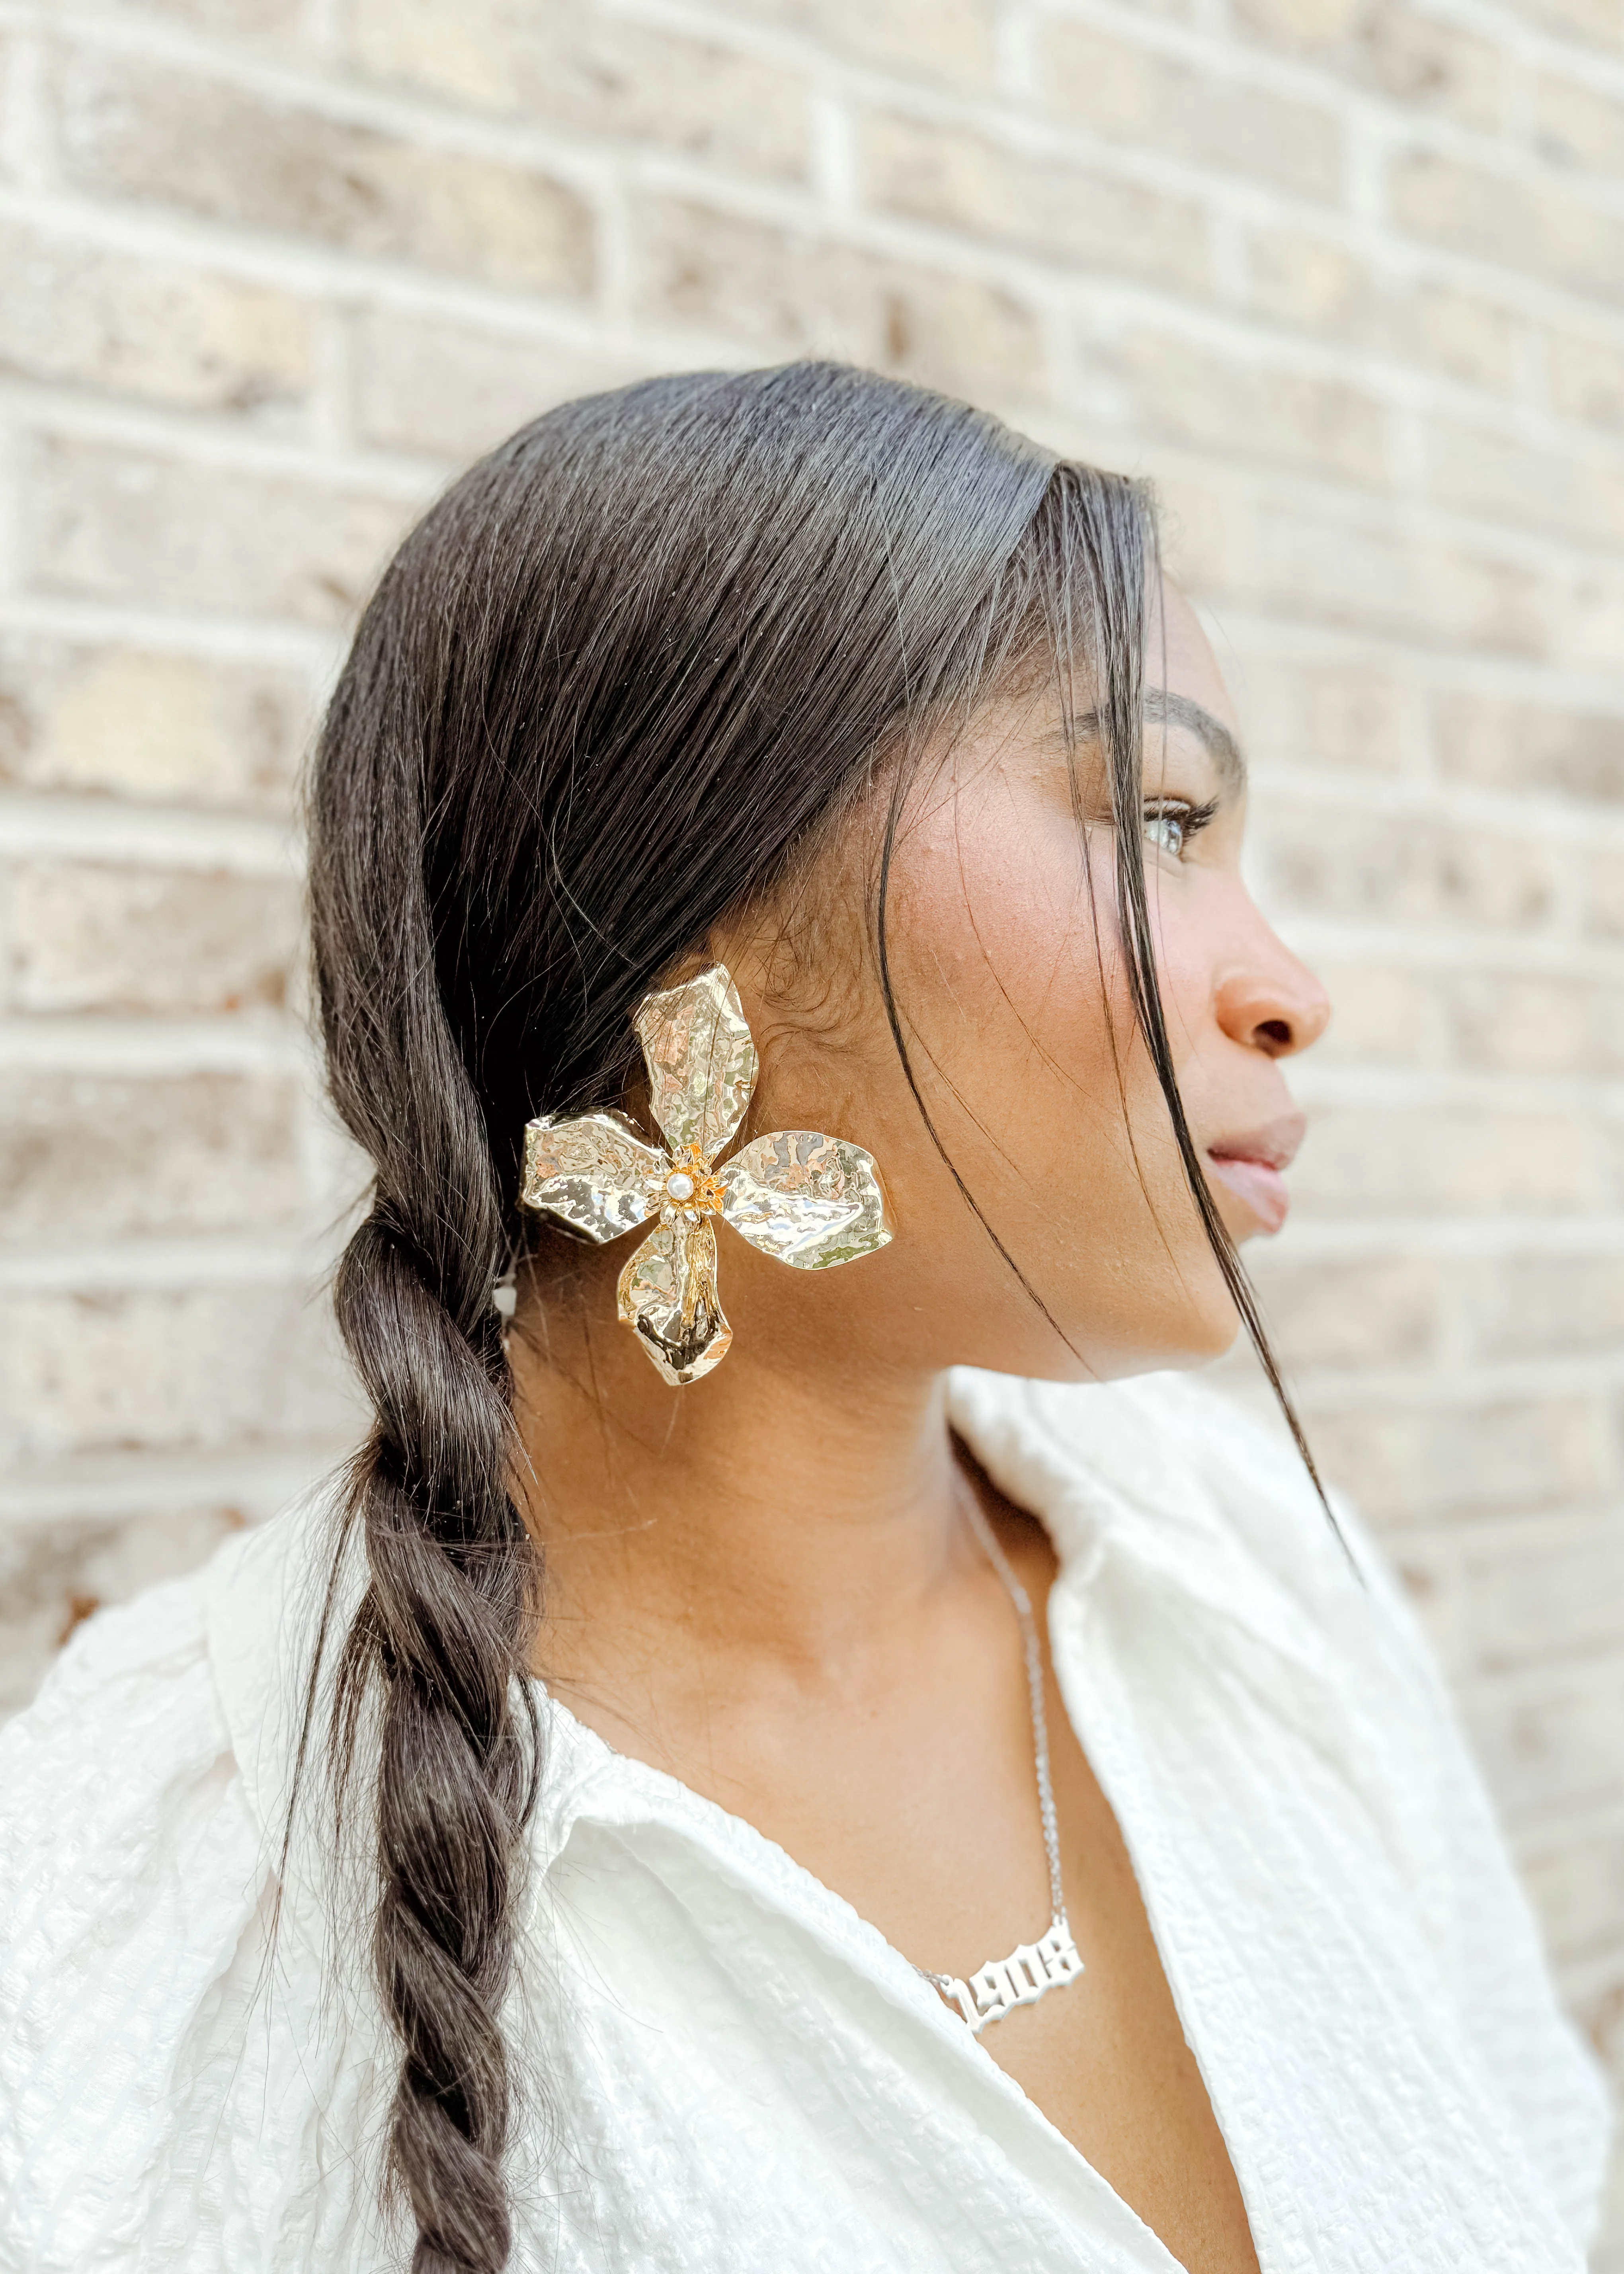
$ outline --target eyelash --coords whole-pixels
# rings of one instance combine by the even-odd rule
[[[1162,848],[1171,852],[1174,858],[1181,858],[1191,841],[1214,820],[1219,809],[1215,799],[1199,805],[1171,800],[1147,804],[1145,809],[1146,832],[1148,837],[1157,823],[1173,823],[1181,832],[1178,847]]]

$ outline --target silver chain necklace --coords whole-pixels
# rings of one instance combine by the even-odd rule
[[[1017,2007],[1036,2002],[1049,1991],[1075,1980],[1085,1970],[1066,1917],[1049,1752],[1041,1656],[1030,1599],[1007,1560],[972,1491],[965,1489],[965,1510],[984,1552],[1011,1597],[1021,1628],[1034,1734],[1037,1788],[1049,1879],[1052,1919],[1048,1931],[1036,1943],[1019,1945],[1004,1959],[989,1961],[966,1980],[917,1969],[978,2037],[988,2022],[1000,2019]]]

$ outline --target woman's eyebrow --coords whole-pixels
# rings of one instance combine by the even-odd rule
[[[1246,788],[1247,773],[1244,757],[1234,737],[1222,722],[1192,698],[1154,686],[1145,691],[1143,714],[1147,724],[1182,728],[1192,734],[1210,754],[1226,793],[1238,797]],[[1101,727],[1101,712],[1095,708],[1075,714],[1072,732],[1079,742],[1099,741]],[[1057,729],[1053,739],[1064,740],[1063,731]]]
[[[1244,757],[1232,734],[1221,721],[1192,699],[1161,688],[1148,688],[1145,693],[1144,712],[1147,722],[1183,727],[1193,734],[1207,750],[1227,791],[1238,796],[1244,790],[1247,778]]]

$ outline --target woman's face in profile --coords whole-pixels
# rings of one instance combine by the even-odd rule
[[[943,1160],[908,1090],[868,959],[861,990],[840,984],[863,953],[863,902],[874,851],[860,821],[813,882],[789,996],[767,984],[771,944],[721,942],[763,1048],[763,1076],[750,1126],[819,1126],[866,1145],[880,1163],[897,1238],[857,1271],[802,1276],[784,1321],[790,1336],[832,1337],[860,1362],[967,1363],[1061,1379],[1199,1363],[1229,1347],[1238,1322],[1188,1189],[1161,1090],[1136,1025],[1119,944],[1109,794],[1097,749],[1080,742],[1074,763],[1082,835],[1057,709],[1036,697],[993,707],[910,792],[891,868],[888,927],[895,996],[919,1088],[952,1167]],[[1220,1213],[1237,1241],[1279,1229],[1287,1206],[1283,1173],[1302,1132],[1279,1062],[1318,1038],[1330,1013],[1323,990],[1257,912],[1239,874],[1246,797],[1238,727],[1209,644],[1188,603],[1169,585],[1147,640],[1144,818],[1147,888],[1169,1038],[1192,1137]],[[737,1328],[772,1291],[754,1267],[728,1305]],[[955,1182],[954,1169],[1043,1306],[1025,1293]]]

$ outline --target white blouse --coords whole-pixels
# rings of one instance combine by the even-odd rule
[[[1534,1927],[1418,1628],[1350,1517],[1367,1586],[1351,1574],[1294,1458],[1211,1392],[1171,1375],[1079,1390],[967,1373],[954,1377],[952,1419],[1004,1492],[1049,1525],[1062,1564],[1049,1609],[1056,1673],[1079,1738],[1122,1825],[1177,2006],[1234,2163],[1264,2274],[1573,2274],[1596,2214],[1608,2121],[1598,2070],[1558,2010]],[[0,1746],[0,2266],[9,2274],[163,2269],[165,2274],[357,2274],[404,2263],[397,2215],[380,2209],[379,2147],[395,2062],[365,1980],[365,1887],[343,1883],[319,1805],[301,1814],[285,1874],[279,1865],[290,1736],[328,1532],[320,1500],[229,1543],[205,1571],[90,1620]],[[612,1748],[544,1697],[549,1749],[509,2029],[526,2092],[511,2165],[522,2274],[1170,2274],[1171,2255],[877,1931],[748,1824]]]

